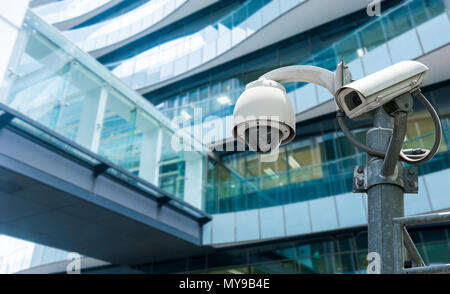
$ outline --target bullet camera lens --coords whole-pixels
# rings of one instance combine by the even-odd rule
[[[352,110],[362,104],[361,98],[359,97],[357,93],[353,91],[354,92],[352,92],[345,96],[345,103],[346,103],[349,110]]]

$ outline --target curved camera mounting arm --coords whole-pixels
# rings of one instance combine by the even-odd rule
[[[326,88],[334,97],[335,93],[336,87],[335,83],[336,77],[335,73],[320,67],[305,65],[295,65],[293,66],[288,66],[273,70],[263,75],[259,78],[260,80],[264,79],[271,80],[275,81],[279,83],[298,82],[304,82],[316,84]]]

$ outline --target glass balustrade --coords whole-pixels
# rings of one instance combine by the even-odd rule
[[[75,18],[81,16],[101,7],[111,1],[113,0],[66,0],[58,2],[54,3],[51,3],[47,5],[43,5],[33,9],[36,13],[42,17],[46,22],[53,24],[61,22]]]
[[[85,51],[90,52],[99,49],[104,48],[134,36],[146,30],[167,17],[181,6],[187,2],[187,0],[152,0],[124,14],[109,20],[85,27],[64,32],[63,34]]]
[[[287,64],[314,65],[334,71],[337,63],[344,59],[351,71],[355,80],[400,61],[414,59],[446,45],[450,42],[450,22],[448,13],[442,0],[425,1],[421,0],[407,1],[383,13],[378,17],[324,49],[301,61]],[[236,100],[243,91],[245,86],[239,78],[232,78],[216,84],[186,93],[169,99],[166,103],[161,104],[160,108],[170,119],[187,113],[191,117],[195,108],[200,108],[204,118],[210,116],[231,116]],[[297,83],[285,84],[288,95],[291,99],[296,113],[300,113],[331,99],[331,94],[323,88],[311,84]]]
[[[122,62],[119,66],[113,69],[114,73],[134,89],[143,88],[174,77],[197,67],[215,58],[240,43],[273,20],[292,8],[307,0],[249,0],[231,13],[215,23],[204,28],[197,33],[176,39],[154,47],[142,53]]]

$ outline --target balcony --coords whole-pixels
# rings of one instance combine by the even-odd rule
[[[193,204],[201,209],[202,189],[202,176],[201,162],[207,160],[210,151],[188,133],[178,128],[144,98],[128,87],[94,59],[69,42],[56,30],[29,11],[26,16],[15,49],[15,54],[10,60],[9,74],[3,82],[0,102],[39,123],[54,132],[92,152],[107,159],[119,167]],[[177,147],[172,142],[183,142]],[[197,192],[191,189],[196,186]]]
[[[337,64],[342,60],[346,62],[352,73],[354,79],[358,79],[388,66],[404,60],[418,59],[431,54],[450,43],[450,23],[449,16],[444,3],[440,0],[435,0],[430,2],[420,0],[416,1],[407,1],[386,11],[381,15],[322,50],[305,59],[292,64],[319,66],[334,71]],[[194,109],[200,109],[204,119],[210,117],[219,117],[228,129],[219,137],[214,138],[217,142],[231,137],[231,125],[226,123],[240,94],[244,91],[245,85],[240,82],[238,78],[233,78],[221,82],[230,86],[230,90],[222,91],[195,102],[184,103],[188,94],[170,99],[167,105],[180,105],[175,107],[171,106],[160,108],[171,119],[184,113],[193,118]],[[331,101],[331,94],[325,89],[316,85],[300,83],[285,84],[288,95],[293,103],[296,114],[300,114]],[[434,68],[436,72],[440,71],[439,67],[449,67],[443,61]],[[204,141],[205,144],[215,143]],[[218,84],[209,87],[219,87]],[[208,92],[208,88],[201,90]]]
[[[240,44],[282,15],[296,7],[308,1],[306,0],[291,0],[287,1],[275,0],[266,1],[258,0],[249,0],[231,13],[215,23],[206,27],[195,34],[180,38],[154,47],[134,57],[124,61],[117,67],[113,69],[114,73],[134,89],[139,89],[151,86],[191,71],[206,63],[215,59]]]
[[[126,13],[112,19],[108,20],[85,27],[64,32],[63,34],[85,51],[96,57],[103,55],[132,41],[142,37],[163,26],[174,22],[185,16],[186,12],[195,9],[199,9],[206,4],[192,3],[196,1],[178,0],[157,0],[155,1],[150,1]]]
[[[106,10],[123,1],[124,0],[67,0],[50,3],[46,5],[39,6],[33,9],[38,14],[47,22],[62,30],[69,29],[98,14]]]

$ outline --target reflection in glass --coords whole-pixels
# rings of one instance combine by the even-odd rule
[[[373,23],[366,27],[360,32],[360,36],[363,47],[364,48],[366,52],[370,51],[375,48],[382,44],[386,43],[386,40],[384,36],[384,32],[381,21],[377,21]]]
[[[108,97],[101,135],[99,153],[100,154],[108,158],[113,162],[125,169],[131,171],[135,171],[139,166],[138,146],[143,133],[136,129],[136,107],[132,104],[123,96],[114,90],[110,90]]]
[[[259,264],[252,264],[250,267],[250,273],[253,274],[293,274],[297,273],[296,265],[294,261],[282,261],[280,262],[265,263]]]

